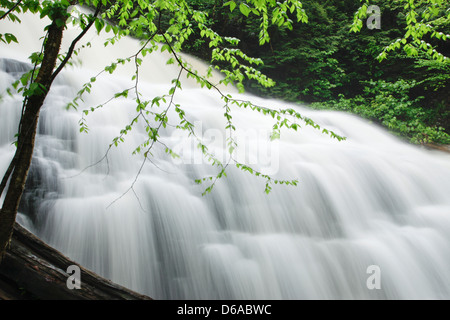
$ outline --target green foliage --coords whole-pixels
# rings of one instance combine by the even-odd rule
[[[175,158],[179,156],[169,146],[160,141],[160,131],[170,125],[189,134],[197,139],[198,147],[212,166],[217,167],[218,172],[215,176],[199,179],[198,183],[210,181],[210,185],[206,187],[205,193],[210,192],[218,179],[226,176],[226,168],[232,163],[244,171],[267,180],[264,192],[269,193],[273,184],[297,185],[297,180],[278,180],[235,160],[233,154],[238,145],[232,134],[236,129],[233,123],[232,109],[237,107],[261,113],[274,119],[273,131],[271,139],[279,139],[282,127],[296,131],[303,125],[309,125],[339,140],[344,138],[318,125],[312,120],[291,109],[272,110],[263,106],[258,106],[249,101],[242,101],[222,93],[216,85],[207,80],[215,68],[225,76],[218,84],[233,84],[243,92],[245,81],[254,81],[265,88],[274,86],[274,82],[259,69],[263,64],[263,59],[245,53],[239,46],[241,42],[236,36],[221,35],[210,15],[210,11],[202,9],[219,8],[223,17],[232,17],[239,20],[250,19],[258,33],[255,41],[259,46],[267,44],[271,41],[270,34],[273,28],[292,30],[295,24],[309,21],[301,2],[297,0],[276,1],[272,0],[229,1],[224,4],[215,1],[177,0],[143,0],[133,1],[129,0],[43,1],[22,1],[14,2],[0,0],[2,6],[1,17],[20,23],[19,13],[30,11],[61,27],[70,23],[81,28],[80,38],[92,26],[97,33],[106,32],[112,36],[103,44],[109,47],[119,42],[123,37],[131,35],[142,40],[140,49],[134,54],[128,57],[121,57],[108,63],[82,87],[66,108],[79,108],[84,95],[93,92],[97,78],[102,74],[113,74],[119,65],[131,63],[134,67],[134,73],[130,75],[135,85],[115,94],[102,104],[84,109],[79,123],[81,132],[89,133],[88,120],[89,115],[99,109],[107,107],[108,103],[116,99],[126,99],[134,101],[136,105],[136,113],[131,122],[125,126],[111,142],[105,155],[99,162],[106,159],[110,149],[121,144],[139,121],[143,122],[148,136],[132,153],[143,155],[142,167],[136,175],[136,181],[144,165],[153,155],[153,149],[160,145],[168,155]],[[229,133],[227,144],[230,156],[228,162],[224,163],[215,158],[203,141],[195,135],[195,128],[181,105],[174,103],[174,97],[181,90],[181,76],[194,79],[200,87],[216,91],[223,101],[224,115],[227,124],[225,128]],[[178,65],[180,71],[166,94],[143,101],[139,86],[140,67],[146,56],[156,51],[167,52],[172,56],[166,63]],[[34,81],[42,62],[42,52],[31,54],[30,60],[34,65],[33,70],[25,74],[12,85],[15,90],[22,91],[25,97],[39,93],[43,88]],[[178,54],[189,47],[206,48],[211,65],[206,75],[202,75]],[[75,4],[96,8],[96,14],[80,12],[72,17],[68,13],[68,7]],[[70,62],[71,54],[78,54],[84,47],[71,47],[68,52],[59,55],[60,64],[56,70]],[[0,39],[8,43],[21,40],[10,34],[3,34]],[[178,118],[169,120],[169,109],[175,110]]]
[[[437,122],[433,110],[428,110],[422,106],[423,97],[419,97],[415,99],[411,99],[409,93],[417,85],[415,81],[411,81],[399,80],[395,82],[388,82],[380,80],[367,82],[364,93],[353,98],[346,98],[342,97],[338,100],[325,103],[316,103],[312,106],[319,109],[325,108],[345,111],[360,115],[375,122],[379,123],[388,128],[392,132],[401,136],[406,137],[413,143],[418,143],[423,144],[433,142],[445,144],[450,144],[450,136],[443,128],[432,124]]]
[[[449,58],[438,51],[435,47],[429,40],[434,39],[445,41],[450,38],[450,34],[443,32],[439,30],[442,26],[450,24],[450,6],[448,1],[442,0],[414,1],[416,0],[397,0],[396,4],[402,8],[402,16],[405,22],[404,32],[402,36],[385,47],[378,57],[380,61],[386,59],[389,52],[401,49],[409,56],[416,57],[421,53],[427,56],[427,58],[442,62]],[[361,30],[363,23],[363,19],[367,18],[367,9],[369,4],[373,4],[373,1],[365,0],[360,1],[364,3],[357,11],[354,16],[354,20],[350,30],[353,32],[357,32]]]
[[[143,164],[153,156],[152,149],[159,145],[171,157],[179,157],[170,147],[159,142],[160,131],[170,124],[197,139],[198,147],[210,164],[218,169],[217,174],[197,181],[210,183],[205,192],[211,191],[217,180],[226,176],[226,168],[232,163],[244,171],[267,180],[265,192],[272,190],[270,185],[281,183],[292,185],[295,180],[278,180],[235,160],[232,155],[238,146],[234,137],[233,108],[243,108],[274,118],[271,139],[279,139],[283,127],[296,131],[305,125],[309,125],[339,140],[345,139],[291,109],[273,110],[223,94],[209,78],[215,68],[225,76],[219,84],[234,84],[241,92],[245,89],[261,94],[293,101],[322,102],[313,106],[350,111],[373,120],[416,143],[433,142],[448,143],[449,118],[448,91],[449,80],[448,47],[449,19],[447,2],[439,0],[424,2],[400,0],[394,3],[389,1],[374,1],[382,10],[382,30],[369,30],[362,24],[367,15],[367,2],[358,9],[358,2],[347,0],[319,3],[311,0],[299,1],[250,0],[246,1],[149,0],[25,1],[14,2],[1,0],[0,19],[7,19],[20,23],[19,13],[28,11],[49,18],[59,25],[70,23],[85,29],[93,25],[97,33],[106,32],[111,36],[103,45],[112,46],[128,35],[142,40],[140,49],[135,54],[109,62],[81,88],[68,107],[79,108],[84,95],[93,92],[97,78],[102,74],[113,74],[119,65],[132,63],[135,72],[130,75],[135,85],[115,94],[102,104],[84,109],[79,123],[81,132],[89,132],[87,116],[116,99],[134,100],[136,107],[135,118],[118,133],[108,148],[120,145],[139,120],[146,125],[147,137],[133,152],[143,156]],[[222,100],[228,135],[227,146],[230,155],[229,162],[224,163],[215,158],[203,141],[195,135],[195,127],[181,105],[174,103],[174,96],[180,92],[182,76],[194,79],[200,87],[217,91]],[[171,56],[166,63],[178,65],[181,71],[166,94],[143,101],[139,88],[140,67],[145,57],[157,51],[168,52]],[[17,80],[12,87],[26,96],[40,93],[41,88],[32,83],[42,61],[42,52],[36,52],[29,57],[35,68]],[[206,75],[201,74],[179,56],[181,50],[194,53],[211,63]],[[87,12],[69,18],[66,8],[76,3],[102,10],[98,16]],[[0,34],[0,41],[8,43],[21,41],[11,34]],[[177,119],[169,119],[169,109],[176,110]],[[68,53],[61,53],[59,63],[65,62]],[[84,47],[77,47],[73,54],[77,54]],[[349,29],[359,32],[349,34]],[[375,63],[377,56],[381,62]]]
[[[18,43],[17,39],[13,34],[9,33],[4,33],[6,34],[0,34],[0,41],[6,43],[10,44],[8,43],[14,42]]]
[[[211,5],[204,8],[214,16],[212,24],[216,28],[223,28],[228,36],[241,38],[240,48],[248,54],[262,59],[265,63],[255,67],[278,83],[273,87],[265,87],[253,80],[246,80],[244,84],[246,89],[258,94],[290,101],[320,102],[331,107],[334,102],[344,100],[353,101],[362,96],[366,96],[368,86],[374,91],[376,86],[367,85],[371,82],[395,83],[402,78],[415,85],[405,93],[417,105],[417,98],[426,115],[427,127],[442,127],[445,132],[450,133],[450,108],[448,98],[449,76],[448,59],[433,59],[432,52],[427,53],[418,49],[416,57],[412,55],[408,46],[403,50],[389,50],[389,59],[376,60],[392,44],[397,48],[404,43],[400,40],[405,35],[407,24],[405,14],[404,1],[369,1],[381,8],[381,29],[370,30],[365,25],[367,5],[358,8],[361,2],[346,0],[320,3],[315,1],[303,0],[308,19],[308,24],[293,24],[293,30],[286,28],[269,29],[271,36],[270,42],[261,47],[252,37],[259,22],[250,16],[246,19],[239,19]],[[422,39],[433,45],[435,50],[446,56],[450,55],[449,39],[441,34],[450,34],[450,25],[442,10],[449,4],[441,1],[436,8],[436,16],[430,13],[429,20],[434,19],[430,27],[437,32],[422,33]],[[189,44],[190,51],[203,57],[205,51],[200,42],[193,42],[196,46]],[[429,141],[446,141],[438,135],[429,135]],[[370,105],[364,104],[368,111],[358,113],[372,117]],[[404,135],[410,133],[413,140],[414,131],[403,130]],[[359,33],[348,32],[352,28]],[[378,96],[376,92],[372,92],[372,97]],[[393,95],[393,99],[397,99],[398,95]],[[403,101],[397,102],[404,106]],[[377,122],[388,124],[381,120]]]

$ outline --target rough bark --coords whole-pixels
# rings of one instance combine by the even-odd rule
[[[21,122],[18,136],[16,154],[14,157],[14,169],[13,169],[0,213],[0,263],[10,241],[18,209],[31,163],[34,147],[37,125],[40,111],[52,82],[52,73],[55,68],[62,40],[64,25],[60,26],[53,22],[49,27],[46,41],[44,47],[44,56],[37,76],[34,82],[46,89],[41,93],[30,96],[26,102]]]
[[[24,189],[32,159],[39,115],[42,106],[53,81],[70,58],[77,41],[82,38],[94,22],[101,5],[100,3],[94,17],[83,31],[73,42],[65,59],[55,71],[65,26],[57,24],[58,16],[53,16],[54,20],[49,27],[44,46],[43,59],[38,73],[34,83],[44,90],[40,93],[29,96],[25,103],[19,130],[16,151],[9,170],[2,181],[0,196],[9,181],[2,207],[0,209],[0,299],[16,299],[25,298],[50,299],[151,299],[115,284],[81,267],[82,289],[69,289],[66,284],[69,275],[65,271],[69,265],[77,265],[15,223],[17,212]],[[63,19],[65,13],[63,9],[60,15]],[[73,0],[68,3],[72,5],[77,2]]]
[[[76,44],[86,33],[94,23],[96,18],[100,11],[102,5],[100,2],[91,20],[77,38],[74,39],[64,60],[60,63],[59,67],[55,70],[61,45],[65,25],[62,23],[58,25],[57,21],[65,21],[67,12],[63,8],[60,13],[53,16],[53,21],[49,27],[47,35],[44,44],[43,59],[38,73],[34,83],[39,85],[43,92],[29,96],[25,101],[24,108],[19,128],[16,152],[11,163],[0,184],[0,195],[2,195],[4,189],[9,179],[9,185],[0,212],[0,264],[11,238],[19,204],[24,190],[26,181],[31,164],[33,153],[39,115],[41,108],[54,80],[70,59]],[[68,5],[73,5],[78,2],[75,0],[71,0]]]
[[[69,266],[77,264],[46,244],[28,231],[19,225],[15,224],[11,243],[0,266],[0,299],[11,300],[29,299],[52,300],[152,300],[148,297],[132,291],[101,277],[81,266],[81,289],[68,289],[67,280],[70,275],[66,271]]]

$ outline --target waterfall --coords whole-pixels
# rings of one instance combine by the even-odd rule
[[[107,152],[109,144],[133,118],[136,107],[130,99],[118,98],[86,117],[89,133],[79,133],[79,123],[83,110],[107,101],[116,93],[130,86],[131,70],[124,67],[113,75],[101,75],[77,110],[65,108],[81,87],[116,57],[128,57],[139,44],[134,39],[125,39],[115,47],[103,47],[103,42],[92,32],[83,40],[93,44],[81,52],[80,61],[69,67],[57,78],[45,102],[40,118],[33,161],[17,220],[45,241],[82,265],[115,282],[158,299],[450,299],[450,156],[407,144],[379,127],[355,116],[340,112],[310,110],[304,106],[237,93],[231,88],[224,88],[235,96],[272,108],[292,108],[348,139],[340,142],[306,125],[297,131],[282,131],[280,140],[269,141],[274,119],[239,107],[232,110],[238,145],[238,157],[253,167],[278,179],[298,179],[298,186],[274,185],[271,194],[264,193],[265,179],[243,172],[230,164],[226,176],[217,181],[212,193],[201,195],[207,185],[197,185],[194,180],[217,173],[217,169],[202,157],[194,139],[169,126],[161,132],[161,140],[182,156],[173,160],[159,144],[152,149],[153,155],[140,172],[143,154],[133,155],[133,150],[147,137],[143,124],[139,123],[118,147],[113,147]],[[20,95],[6,96],[3,91],[22,73],[32,67],[25,60],[32,52],[39,51],[39,27],[44,24],[27,14],[20,25],[1,21],[1,31],[14,33],[19,38],[20,45],[1,45],[0,68],[0,173],[4,173],[15,151],[13,143],[22,104]],[[216,92],[198,88],[193,82],[183,79],[183,89],[174,96],[191,121],[197,124],[197,132],[219,159],[226,159],[226,136],[223,103]],[[175,65],[166,65],[167,55],[153,53],[141,70],[140,89],[148,100],[166,93],[178,71]],[[64,39],[66,48],[78,31],[69,28]],[[194,59],[186,56],[198,68],[205,70],[206,66]],[[379,281],[379,287],[370,287],[372,279]],[[170,120],[178,116],[171,110]]]

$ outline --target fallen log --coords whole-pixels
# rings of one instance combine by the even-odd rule
[[[16,222],[10,246],[0,266],[0,300],[21,300],[25,299],[54,300],[151,300],[151,298],[128,289],[98,275],[93,272],[82,267],[45,243]],[[70,265],[78,265],[80,272],[80,288],[70,289],[67,283],[70,276],[66,271]]]

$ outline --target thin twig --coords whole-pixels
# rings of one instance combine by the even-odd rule
[[[130,186],[123,194],[113,201],[107,206],[107,209],[122,198],[131,190],[133,190],[133,188],[139,177],[142,171],[147,160],[151,160],[147,157],[149,153],[153,147],[156,140],[154,139],[144,154],[144,158],[138,171],[133,181]],[[175,88],[171,96],[168,106],[165,111],[166,114],[172,105],[174,97],[176,92],[177,86],[175,86]],[[156,134],[158,133],[164,121],[163,118],[156,129]],[[178,75],[177,79],[179,82],[179,80],[184,69],[180,67],[180,71]]]

